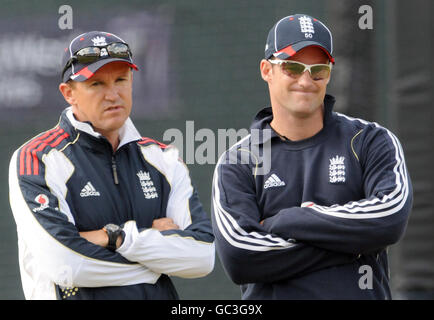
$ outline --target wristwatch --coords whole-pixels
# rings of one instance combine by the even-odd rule
[[[118,237],[122,232],[122,228],[119,226],[115,224],[110,223],[110,224],[105,225],[103,229],[107,234],[108,236],[108,244],[106,248],[112,251],[115,251],[116,249],[116,244]]]

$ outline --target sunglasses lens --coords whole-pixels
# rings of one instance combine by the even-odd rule
[[[311,68],[311,75],[313,79],[318,80],[325,79],[329,77],[331,71],[329,66],[327,65],[321,65],[319,66],[315,66]]]
[[[83,64],[87,64],[95,62],[99,60],[103,56],[107,56],[107,52],[110,57],[119,58],[129,59],[131,57],[131,53],[127,44],[121,43],[112,43],[106,47],[106,49],[98,47],[87,47],[77,51],[73,58],[76,60],[74,61],[70,60],[69,65],[66,66],[64,70],[65,70],[70,66],[72,62],[77,62]]]
[[[129,53],[130,55],[129,49],[127,45],[122,43],[113,43],[106,47],[111,57],[120,58],[129,58]]]
[[[284,71],[290,75],[294,76],[298,76],[302,74],[303,73],[305,68],[304,65],[294,62],[288,62],[282,64],[283,71]]]
[[[87,47],[78,51],[75,55],[79,63],[85,64],[93,62],[99,59],[100,55],[101,49],[97,47]]]

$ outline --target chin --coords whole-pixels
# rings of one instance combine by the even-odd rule
[[[310,102],[302,103],[298,102],[290,105],[288,105],[286,109],[291,113],[298,116],[299,117],[308,117],[313,114],[317,110],[320,105],[315,104]]]
[[[127,119],[128,118],[123,117],[121,118],[111,119],[111,120],[104,123],[103,125],[105,130],[108,131],[116,131],[120,129],[125,123]]]

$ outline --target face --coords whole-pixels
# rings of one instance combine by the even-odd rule
[[[326,92],[326,88],[330,78],[319,80],[314,80],[310,77],[310,73],[306,70],[302,75],[297,78],[292,77],[283,72],[280,65],[272,65],[268,60],[261,60],[261,74],[264,80],[268,83],[270,95],[271,104],[273,108],[278,108],[290,113],[293,117],[302,118],[309,117],[318,112],[322,112],[322,105]],[[329,61],[327,56],[323,50],[317,47],[309,46],[299,51],[288,60],[292,60],[306,64],[328,64]]]
[[[122,62],[113,62],[105,65],[95,72],[93,76],[86,81],[69,84],[62,83],[59,88],[67,102],[71,104],[74,115],[80,122],[88,121],[92,123],[94,130],[107,137],[117,134],[129,116],[132,108],[132,72],[129,66]]]

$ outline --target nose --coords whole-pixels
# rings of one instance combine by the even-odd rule
[[[117,87],[114,85],[109,85],[106,87],[105,94],[105,99],[109,101],[116,101],[119,97],[119,93]]]
[[[313,79],[312,79],[309,71],[308,70],[304,70],[306,71],[298,78],[298,82],[300,86],[304,87],[308,87],[313,85],[314,83]]]

